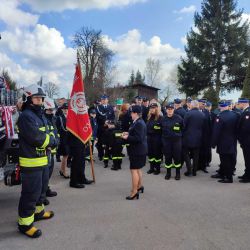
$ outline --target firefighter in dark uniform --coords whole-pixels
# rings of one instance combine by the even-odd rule
[[[122,152],[123,148],[123,142],[122,135],[123,131],[121,130],[121,126],[119,122],[117,123],[109,126],[109,131],[110,129],[112,134],[111,143],[111,152],[113,163],[113,168],[112,166],[111,170],[120,170],[121,168],[121,167],[123,156]]]
[[[108,104],[108,96],[106,95],[102,95],[101,98],[101,104],[96,107],[97,117],[98,131],[97,133],[98,141],[96,146],[98,151],[98,156],[100,161],[103,161],[104,153],[104,147],[103,149],[104,142],[103,144],[105,128],[105,123],[107,120],[112,121],[116,120],[115,119],[115,116],[114,111],[112,106]]]
[[[237,145],[237,128],[239,120],[239,116],[236,112],[229,111],[229,103],[225,101],[221,101],[219,104],[221,111],[217,117],[214,124],[212,140],[212,146],[213,148],[217,147],[217,153],[219,154],[221,163],[219,175],[221,179],[217,182],[224,183],[233,183],[233,174],[235,166],[235,157]]]
[[[239,121],[238,132],[238,139],[242,149],[245,163],[245,171],[243,175],[239,177],[241,183],[250,183],[250,155],[249,151],[250,147],[250,114],[249,99],[245,98],[240,98],[238,101],[240,107],[243,112],[242,113]]]
[[[199,106],[198,102],[195,100],[191,102],[191,109],[187,113],[184,118],[183,142],[183,153],[184,159],[186,163],[187,168],[187,172],[185,172],[185,176],[191,176],[191,174],[196,177],[196,172],[198,167],[199,159],[199,154],[200,148],[202,144],[202,140],[204,131],[205,119],[205,115],[199,110]],[[193,159],[193,163],[191,167],[191,164],[191,156]]]
[[[87,179],[85,175],[85,144],[77,137],[72,133],[68,131],[68,142],[70,151],[71,161],[70,181],[69,186],[72,188],[78,188],[76,189],[84,188],[86,184],[87,185],[91,184],[93,181]]]
[[[166,109],[167,114],[163,118],[161,123],[162,127],[162,139],[163,153],[165,157],[165,166],[167,169],[167,173],[165,177],[166,180],[169,180],[171,177],[171,168],[175,168],[176,170],[176,175],[175,179],[180,181],[180,175],[182,152],[182,135],[183,121],[182,117],[176,114],[174,114],[174,103],[171,103],[167,104]]]
[[[148,114],[149,110],[149,99],[146,97],[143,98],[142,109],[142,118],[146,124],[147,121]]]
[[[209,116],[209,130],[207,131],[208,135],[208,142],[206,162],[206,166],[209,167],[212,160],[212,153],[211,142],[213,126],[214,122],[216,118],[216,116],[214,112],[212,110],[212,103],[208,101],[206,104],[206,107],[205,107],[208,112]]]
[[[110,161],[112,158],[111,150],[112,150],[113,132],[114,127],[114,122],[110,120],[106,120],[104,125],[104,129],[102,133],[103,138],[102,139],[103,152],[104,152],[103,158],[104,168],[108,168],[109,159]]]
[[[48,186],[49,174],[47,150],[56,146],[56,141],[53,135],[51,135],[48,129],[47,121],[43,114],[42,106],[45,95],[45,93],[41,87],[36,84],[34,84],[24,89],[24,101],[23,110],[18,120],[17,124],[19,131],[19,162],[21,173],[22,188],[18,211],[19,215],[18,226],[20,232],[32,238],[36,238],[42,235],[42,231],[33,226],[34,221],[45,219],[51,219],[55,214],[51,211],[44,212],[44,204],[43,204]]]
[[[200,170],[204,172],[204,173],[208,173],[207,168],[206,170],[208,160],[209,158],[209,151],[211,147],[211,137],[212,125],[211,123],[209,111],[204,107],[206,107],[207,99],[205,98],[203,98],[198,100],[199,104],[199,108],[201,112],[205,115],[205,123],[204,127],[205,133],[203,133],[203,141],[201,147],[200,146],[199,163],[198,170]]]
[[[174,113],[182,117],[183,119],[184,117],[187,112],[182,106],[182,100],[181,100],[178,98],[174,100],[174,109],[175,107]]]
[[[50,134],[55,137],[56,141],[59,142],[59,138],[58,133],[56,127],[56,118],[54,114],[55,109],[55,105],[53,100],[47,97],[46,97],[44,101],[44,107],[45,111],[44,114],[47,120],[49,128]],[[57,149],[56,147],[52,148],[51,151],[48,151],[49,167],[49,180],[51,177],[53,172],[54,166],[54,155],[56,155]],[[57,196],[57,192],[51,190],[49,186],[46,192],[46,196],[48,197],[52,197]],[[49,204],[48,200],[46,199],[44,204],[47,205]]]
[[[153,173],[157,176],[160,172],[160,167],[162,159],[162,152],[161,137],[162,133],[161,124],[162,117],[160,114],[160,108],[157,103],[151,103],[149,107],[149,115],[147,123],[146,122],[147,128],[147,133],[148,153],[148,159],[150,164],[150,168],[147,172],[148,174],[152,174]]]

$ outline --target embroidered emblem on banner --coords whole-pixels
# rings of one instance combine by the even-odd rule
[[[73,111],[77,114],[78,114],[82,115],[87,113],[87,109],[85,96],[83,92],[79,92],[75,93],[71,99],[71,107]]]

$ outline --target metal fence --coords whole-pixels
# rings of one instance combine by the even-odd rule
[[[4,88],[0,88],[0,105],[8,106],[12,106],[16,105],[18,97],[18,91],[14,90],[7,90]]]

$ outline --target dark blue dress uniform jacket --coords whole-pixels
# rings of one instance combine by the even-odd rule
[[[147,130],[146,125],[142,118],[138,118],[135,122],[134,121],[130,127],[129,131],[129,135],[127,141],[129,143],[128,150],[128,155],[131,156],[142,156],[147,154]]]
[[[225,110],[220,113],[215,120],[213,131],[212,142],[212,147],[218,146],[217,147],[217,153],[220,154],[234,154],[236,153],[237,145],[237,128],[239,119],[239,115],[237,113],[227,110]]]
[[[186,114],[184,118],[184,122],[183,141],[183,146],[189,148],[198,148],[200,147],[202,143],[203,135],[205,128],[205,115],[197,108],[195,108],[186,113]]]
[[[245,146],[249,146],[250,148],[250,107],[246,108],[241,115],[239,122],[238,133],[238,139],[240,144]]]
[[[182,117],[183,119],[186,114],[188,112],[182,107],[181,107],[177,109],[175,109],[174,113]]]

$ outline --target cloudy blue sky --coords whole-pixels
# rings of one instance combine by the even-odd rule
[[[131,71],[138,69],[144,73],[146,59],[150,57],[162,60],[161,84],[166,84],[173,76],[180,57],[184,54],[185,36],[193,24],[193,16],[195,11],[200,11],[201,0],[181,0],[177,1],[169,0],[71,0],[0,0],[0,32],[2,36],[0,43],[0,69],[7,69],[20,85],[24,86],[38,81],[41,75],[45,82],[51,81],[59,85],[61,89],[61,95],[65,96],[71,90],[76,55],[71,42],[72,35],[83,26],[87,26],[97,29],[101,29],[107,45],[116,52],[116,63],[115,82],[126,84]],[[244,9],[244,19],[250,19],[250,5],[249,0],[238,0],[238,9]]]

